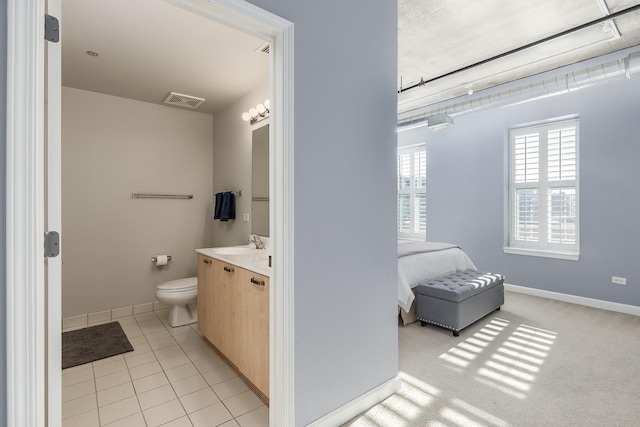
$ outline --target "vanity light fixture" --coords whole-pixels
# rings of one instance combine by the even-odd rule
[[[255,108],[251,108],[248,112],[244,112],[242,115],[242,119],[247,122],[248,122],[252,125],[257,123],[269,117],[269,113],[270,103],[269,99],[266,99],[263,104],[258,104]]]

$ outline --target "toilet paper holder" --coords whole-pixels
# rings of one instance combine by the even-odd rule
[[[157,262],[157,257],[155,256],[151,258],[151,261],[155,263]],[[172,258],[169,254],[167,257],[167,261],[170,261]]]

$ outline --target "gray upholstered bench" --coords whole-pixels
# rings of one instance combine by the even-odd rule
[[[493,311],[498,310],[504,303],[504,275],[466,270],[416,285],[416,314],[422,325],[433,324],[453,331],[453,336],[458,336],[460,330],[468,326]]]

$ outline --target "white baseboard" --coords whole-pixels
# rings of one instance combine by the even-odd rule
[[[550,299],[606,310],[633,315],[640,316],[640,307],[624,304],[595,299],[560,293],[504,283],[505,290]]]
[[[324,416],[309,424],[308,427],[333,427],[341,425],[384,400],[399,391],[401,387],[401,379],[397,376],[360,396],[357,398]]]
[[[63,332],[67,330],[82,328],[96,324],[117,320],[119,318],[131,316],[148,312],[158,311],[169,308],[169,307],[157,301],[129,306],[116,308],[93,313],[87,313],[79,315],[67,317],[62,319],[62,326]]]

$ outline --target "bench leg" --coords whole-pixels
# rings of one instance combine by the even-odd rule
[[[453,336],[456,337],[460,336],[459,335],[459,331],[451,331],[453,332]]]
[[[501,309],[501,307],[499,307],[495,310],[498,311],[502,310]]]
[[[426,326],[427,324],[427,322],[423,321],[420,322],[422,327]]]

